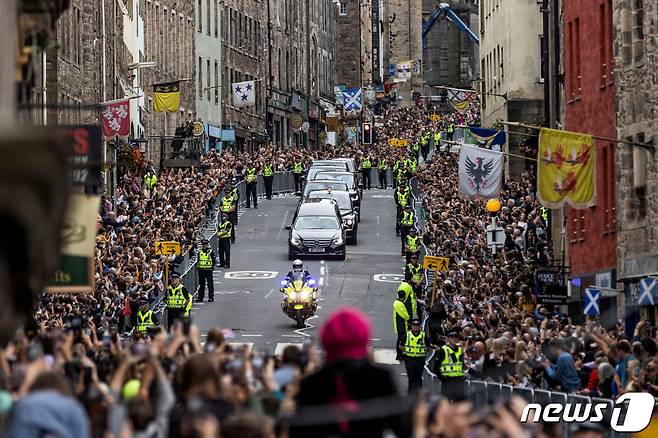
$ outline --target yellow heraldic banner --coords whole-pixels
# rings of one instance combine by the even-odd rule
[[[595,173],[596,153],[591,135],[542,128],[540,133],[538,157],[538,172],[537,183],[539,200],[545,207],[555,209],[563,206],[565,202],[574,209],[584,209],[596,204],[596,184]]]
[[[180,107],[180,81],[174,81],[174,82],[155,84],[153,85],[154,93],[154,99],[153,104],[155,112],[161,112],[165,111],[172,112],[177,112]]]

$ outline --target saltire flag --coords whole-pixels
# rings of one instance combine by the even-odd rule
[[[448,99],[450,103],[456,111],[463,111],[467,109],[469,105],[471,97],[471,93],[466,92],[461,90],[456,90],[447,88]]]
[[[173,81],[175,82],[162,83],[153,85],[154,97],[153,106],[155,112],[162,112],[166,111],[171,112],[177,112],[180,107],[180,81]]]
[[[506,134],[504,130],[497,130],[488,128],[484,128],[476,126],[469,126],[468,129],[464,129],[464,138],[463,143],[476,145],[497,151],[503,151],[507,138]]]
[[[232,84],[233,96],[233,100],[234,106],[239,107],[243,107],[255,105],[255,81],[245,81]]]
[[[498,196],[501,187],[503,171],[503,153],[490,150],[474,146],[463,144],[460,149],[458,177],[460,194],[465,197],[476,197],[489,198]]]
[[[356,112],[361,111],[362,107],[361,99],[362,93],[362,88],[350,88],[343,91],[344,105],[344,110],[350,112]]]
[[[412,70],[414,75],[420,75],[421,73],[421,67],[422,65],[420,60],[417,60],[412,62]]]
[[[647,305],[651,306],[655,305],[656,291],[657,290],[658,278],[648,277],[640,280],[639,289],[638,305]]]
[[[537,176],[538,198],[544,207],[555,209],[562,207],[566,201],[573,209],[584,209],[596,204],[595,165],[596,159],[592,136],[585,134],[542,128],[540,132],[538,154],[538,165]]]
[[[584,307],[583,311],[583,315],[596,316],[600,315],[600,304],[601,293],[599,289],[593,288],[585,288],[585,295],[583,303]]]
[[[126,137],[130,135],[130,99],[123,99],[117,101],[101,103],[102,129],[104,138],[119,137]]]

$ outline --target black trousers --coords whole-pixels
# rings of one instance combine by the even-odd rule
[[[451,401],[461,401],[465,400],[465,377],[454,377],[452,378],[441,378],[441,394],[446,398]]]
[[[371,169],[362,169],[362,174],[363,184],[365,189],[370,190],[371,188]]]
[[[301,192],[302,190],[302,177],[301,173],[299,174],[293,174],[294,178],[295,190],[297,192]]]
[[[400,219],[399,221],[400,215],[401,217],[402,208],[400,205],[396,205],[396,235],[399,236],[400,234]]]
[[[263,177],[264,181],[266,197],[266,199],[271,200],[272,198],[273,177],[273,175],[269,176],[265,176]]]
[[[253,203],[255,208],[257,208],[258,204],[257,199],[257,182],[255,181],[250,183],[246,184],[246,207],[250,209],[250,200],[253,199]]]
[[[219,260],[220,266],[230,267],[230,259],[231,243],[228,238],[222,238],[218,240],[218,244]]]
[[[233,224],[233,226],[231,230],[231,242],[234,243],[236,239],[235,234],[235,229],[238,223],[237,208],[236,209],[236,210],[228,214],[229,221]]]
[[[387,187],[386,174],[386,170],[379,170],[378,174],[379,178],[379,182],[381,190],[382,189],[386,189]]]
[[[406,338],[406,332],[402,331],[398,331],[397,335],[396,348],[396,359],[400,361],[403,357],[403,351],[401,345],[405,344]]]
[[[181,320],[185,317],[185,309],[183,308],[167,308],[167,328],[169,329],[173,325],[174,321],[178,319]]]
[[[199,282],[199,293],[197,299],[199,301],[204,301],[205,296],[206,283],[208,288],[208,297],[210,301],[214,301],[214,290],[213,269],[197,269],[198,276]]]
[[[411,228],[411,226],[400,224],[401,247],[401,252],[404,256],[405,252],[404,249],[406,241],[406,238],[409,233],[409,231]]]
[[[408,393],[413,393],[417,391],[422,388],[423,382],[423,374],[425,362],[425,357],[406,357],[406,355],[404,359],[408,380]]]

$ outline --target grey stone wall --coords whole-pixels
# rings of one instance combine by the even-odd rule
[[[658,143],[658,46],[656,40],[656,17],[658,13],[658,3],[650,1],[613,0],[615,68],[615,83],[617,99],[617,124],[618,138],[639,141]],[[658,170],[655,155],[638,148],[617,143],[616,170],[618,245],[618,276],[641,275],[658,272]]]

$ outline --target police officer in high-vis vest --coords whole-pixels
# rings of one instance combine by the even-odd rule
[[[413,225],[409,230],[405,240],[404,247],[404,254],[406,257],[406,262],[407,264],[411,263],[412,258],[415,254],[417,260],[420,249],[420,238],[417,233],[417,230]]]
[[[192,299],[187,289],[181,282],[180,274],[176,273],[172,273],[170,276],[170,283],[166,290],[165,299],[165,304],[167,311],[167,327],[170,328],[176,319],[183,319],[185,315],[186,309],[191,302]]]
[[[429,154],[429,148],[430,136],[428,132],[424,132],[421,137],[421,154],[422,156],[424,161],[426,161]]]
[[[251,207],[250,201],[253,199],[254,208],[257,209],[258,208],[257,201],[257,168],[253,165],[248,165],[245,170],[245,177],[244,175],[246,186],[246,209]]]
[[[237,223],[233,219],[233,213],[237,211],[237,203],[230,187],[225,188],[225,196],[221,199],[220,210],[222,215],[226,215],[231,222],[233,226]],[[232,242],[235,242],[235,238],[234,227],[231,228],[231,235],[230,237]]]
[[[453,139],[455,128],[453,123],[450,123],[447,128],[447,136],[448,140],[453,141]]]
[[[201,248],[197,254],[197,261],[196,265],[199,282],[199,290],[196,302],[204,302],[206,285],[207,283],[209,297],[208,300],[210,302],[214,301],[214,286],[213,273],[216,263],[216,258],[214,252],[210,247],[208,239],[203,239]]]
[[[388,167],[388,164],[386,159],[383,156],[378,159],[377,165],[380,189],[386,189],[387,187],[386,175]]]
[[[441,381],[441,392],[443,396],[452,401],[458,401],[463,400],[465,396],[464,389],[464,364],[462,347],[458,343],[459,338],[457,331],[452,330],[447,334],[447,344],[443,345],[436,351],[435,373]]]
[[[140,308],[137,313],[137,325],[135,331],[137,335],[144,336],[147,334],[148,330],[158,325],[159,323],[157,317],[154,315],[153,310],[149,309],[149,301],[143,298],[140,302]]]
[[[405,248],[407,241],[407,236],[412,228],[414,227],[415,221],[415,217],[410,204],[406,204],[399,218],[400,227],[401,245],[401,255],[404,256],[405,254]]]
[[[442,132],[438,131],[433,134],[434,143],[435,153],[437,153],[438,152],[440,147],[441,133]]]
[[[409,205],[410,202],[412,202],[412,197],[410,189],[408,185],[404,184],[405,185],[397,185],[396,189],[394,193],[394,198],[396,205],[396,236],[400,236],[400,220],[405,206]]]
[[[295,186],[296,193],[300,193],[302,190],[302,177],[304,170],[303,162],[300,158],[296,158],[293,162],[293,174]]]
[[[233,224],[229,219],[227,214],[222,213],[221,220],[218,224],[217,231],[218,242],[219,260],[220,267],[230,268],[231,237],[233,234]]]
[[[271,200],[272,198],[272,193],[274,173],[274,166],[272,162],[265,161],[263,165],[262,171],[265,189],[266,199]]]
[[[425,272],[422,266],[419,262],[419,253],[415,253],[411,255],[409,264],[408,262],[405,269],[405,281],[412,285],[415,295],[422,298],[423,296],[423,288],[425,280]]]
[[[372,163],[371,158],[369,154],[365,154],[361,160],[361,167],[363,183],[365,190],[371,190],[371,175]]]
[[[409,315],[417,315],[417,304],[415,294],[413,288],[411,284],[405,281],[400,283],[398,290],[398,297],[401,290],[404,295],[404,300],[403,302],[407,311]]]
[[[405,337],[408,330],[408,323],[410,316],[405,306],[406,291],[400,289],[397,292],[397,298],[393,305],[393,326],[397,337],[396,346],[396,360],[402,360],[402,346],[404,343]]]
[[[421,326],[421,322],[419,318],[413,316],[410,321],[411,330],[407,331],[404,341],[403,350],[404,361],[408,378],[408,393],[412,393],[418,391],[423,386],[423,372],[427,354],[427,350],[430,345],[429,337],[427,337]]]

